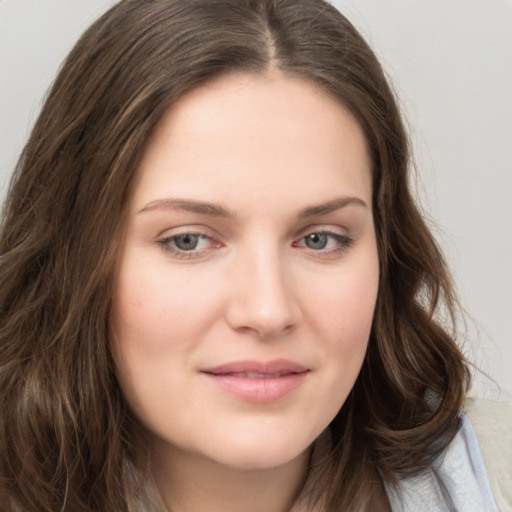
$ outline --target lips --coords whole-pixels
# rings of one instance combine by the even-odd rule
[[[201,372],[210,382],[215,384],[220,390],[244,401],[256,403],[269,403],[279,401],[294,392],[303,383],[309,372],[308,368],[289,360],[275,360],[270,362],[248,361],[239,361],[201,370]]]
[[[236,377],[240,377],[254,379],[263,379],[278,378],[288,374],[289,373],[271,373],[245,372],[230,372],[228,373],[224,373],[224,375],[231,375]],[[220,374],[215,374],[218,375]]]

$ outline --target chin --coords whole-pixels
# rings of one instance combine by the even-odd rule
[[[308,447],[300,453],[293,452],[293,454],[289,453],[281,453],[265,454],[257,453],[239,454],[235,457],[231,457],[223,458],[222,460],[214,459],[214,462],[230,469],[240,471],[262,471],[282,467],[294,461],[309,452],[309,447]]]
[[[299,457],[303,456],[308,452],[313,440],[305,439],[291,439],[290,436],[284,436],[279,439],[272,439],[267,436],[266,439],[255,439],[251,437],[247,437],[243,439],[232,439],[221,448],[221,443],[217,445],[218,449],[210,455],[210,459],[224,466],[240,470],[261,470],[275,468],[283,466],[295,460]]]

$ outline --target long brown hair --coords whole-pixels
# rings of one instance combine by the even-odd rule
[[[5,205],[0,236],[0,502],[6,511],[154,511],[144,480],[135,480],[137,464],[133,448],[135,422],[124,401],[116,379],[109,338],[109,318],[116,267],[130,185],[149,136],[167,108],[185,92],[213,78],[229,72],[264,73],[273,67],[288,75],[308,79],[349,107],[364,129],[373,162],[373,206],[381,267],[380,287],[368,351],[360,375],[346,403],[331,424],[332,451],[320,470],[313,500],[321,496],[327,510],[376,511],[387,508],[383,482],[392,486],[399,478],[428,470],[456,433],[459,425],[459,412],[469,381],[467,366],[455,342],[452,327],[456,302],[443,258],[412,197],[408,182],[410,161],[407,139],[397,104],[378,61],[359,33],[338,11],[322,0],[123,0],[101,17],[81,38],[61,68],[18,163]]]

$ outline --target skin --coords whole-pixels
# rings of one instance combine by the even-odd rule
[[[344,106],[309,82],[275,72],[266,76],[227,75],[186,94],[167,112],[146,149],[134,183],[114,302],[113,325],[119,380],[131,408],[151,438],[151,468],[165,503],[175,511],[288,511],[303,484],[310,446],[341,408],[359,373],[367,346],[378,288],[378,258],[371,204],[371,169],[362,129]],[[293,361],[308,369],[299,386],[281,398],[268,402],[251,401],[226,391],[206,376],[203,369],[244,359],[264,363],[278,359]]]

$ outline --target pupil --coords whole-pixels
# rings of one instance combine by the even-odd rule
[[[309,248],[314,249],[323,249],[326,247],[328,240],[328,235],[320,233],[314,233],[306,236],[306,244]]]
[[[188,251],[195,249],[197,247],[199,238],[198,235],[190,234],[180,236],[176,237],[175,241],[175,245],[181,250]]]

